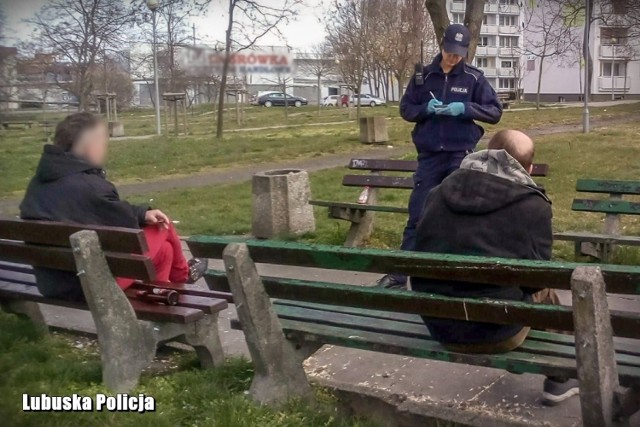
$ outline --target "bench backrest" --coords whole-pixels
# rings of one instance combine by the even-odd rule
[[[629,195],[636,196],[640,195],[640,181],[603,180],[591,179],[578,179],[576,187],[576,192],[586,193],[609,194],[609,199],[587,199],[577,198],[573,200],[572,206],[572,210],[576,211],[612,214],[640,215],[640,203],[636,203],[622,200],[623,195]]]
[[[571,289],[571,275],[576,267],[589,264],[537,261],[355,248],[276,241],[248,240],[230,237],[194,236],[187,241],[193,256],[220,259],[227,244],[235,242],[247,243],[253,262],[362,272],[385,273],[393,272],[432,279],[451,280],[493,285],[538,288]],[[268,293],[272,297],[326,304],[343,305],[371,310],[382,310],[464,320],[483,321],[502,324],[522,324],[544,329],[573,330],[572,312],[570,307],[509,301],[497,301],[444,297],[437,295],[392,291],[382,289],[289,279],[263,278]],[[609,265],[601,265],[608,292],[626,294],[640,294],[640,267]],[[612,324],[615,335],[623,337],[640,338],[640,313],[612,310]],[[209,273],[207,279],[214,290],[228,290],[224,273],[217,275]]]
[[[40,221],[28,221],[12,219],[0,219],[0,261],[28,264],[34,266],[76,272],[76,267],[74,258],[70,247],[69,236],[74,233],[81,230],[92,230],[97,232],[110,268],[114,276],[150,281],[155,280],[155,269],[150,258],[144,255],[148,249],[147,243],[142,230],[100,226],[76,225],[63,223]]]
[[[343,186],[348,186],[380,188],[413,189],[413,179],[409,176],[391,176],[375,174],[373,175],[345,175],[342,182]],[[352,170],[369,171],[374,173],[385,172],[394,172],[411,173],[415,172],[418,164],[418,161],[408,160],[378,159],[351,159],[349,163],[348,168]],[[532,176],[546,176],[549,168],[547,164],[534,164]]]

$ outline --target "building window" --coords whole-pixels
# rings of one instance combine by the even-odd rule
[[[488,66],[488,58],[484,57],[484,58],[477,57],[475,61],[476,61],[476,66],[480,68],[487,68]]]
[[[601,70],[600,77],[612,77],[612,65],[613,67],[613,76],[616,77],[624,76],[626,72],[626,64],[623,62],[614,62],[616,63],[608,62],[601,62]]]
[[[600,29],[601,41],[601,45],[613,45],[626,44],[628,33],[627,28],[613,27],[605,27]]]
[[[464,24],[464,14],[462,13],[453,13],[452,16],[453,19],[453,23],[460,24]]]
[[[500,78],[499,81],[499,89],[515,89],[515,79],[509,78]]]
[[[501,68],[505,68],[508,69],[513,68],[513,61],[509,60],[502,60],[501,63]]]
[[[484,36],[480,36],[478,42],[478,46],[479,46],[483,47],[488,46],[488,37]]]
[[[527,59],[526,70],[529,71],[535,71],[535,66],[536,62],[535,59]]]
[[[500,47],[518,47],[519,43],[518,44],[519,38],[516,36],[500,36]]]
[[[508,5],[510,6],[515,5],[517,4],[517,0],[500,0],[499,3],[501,5]]]
[[[500,15],[499,18],[499,25],[504,26],[517,26],[518,24],[518,16],[516,15]]]

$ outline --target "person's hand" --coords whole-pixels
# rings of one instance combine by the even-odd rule
[[[430,114],[436,114],[436,106],[439,106],[443,104],[443,102],[439,100],[434,98],[435,99],[431,99],[427,105],[427,112]]]
[[[154,210],[148,210],[145,215],[145,223],[148,225],[158,225],[168,229],[170,221],[168,217],[161,211],[156,209]]]
[[[436,114],[440,115],[457,116],[464,114],[465,110],[465,105],[461,102],[454,102],[449,104],[445,107],[437,110]]]

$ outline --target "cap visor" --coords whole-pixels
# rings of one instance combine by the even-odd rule
[[[443,45],[443,50],[448,53],[453,54],[459,55],[460,56],[465,57],[467,56],[468,48],[466,47],[460,46],[459,44],[447,42],[445,41]]]

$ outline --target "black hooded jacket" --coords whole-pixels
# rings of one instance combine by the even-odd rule
[[[541,188],[525,185],[485,172],[468,169],[460,169],[451,174],[442,184],[432,190],[426,201],[422,219],[418,226],[415,250],[426,252],[538,260],[550,260],[552,247],[552,216],[551,203]],[[487,343],[503,341],[515,335],[522,329],[522,325],[500,325],[442,319],[424,318],[435,340],[448,343]],[[531,301],[531,291],[518,286],[506,287],[411,277],[412,290],[456,297],[486,298],[524,301]]]
[[[95,167],[53,145],[46,145],[34,176],[30,182],[20,208],[20,214],[22,219],[55,221],[94,225],[101,225],[131,228],[139,228],[143,223],[148,206],[137,206],[121,200],[114,185],[106,179],[105,171]],[[47,269],[36,269],[36,276],[39,289],[44,296],[72,299],[82,299],[77,278],[73,274]]]

